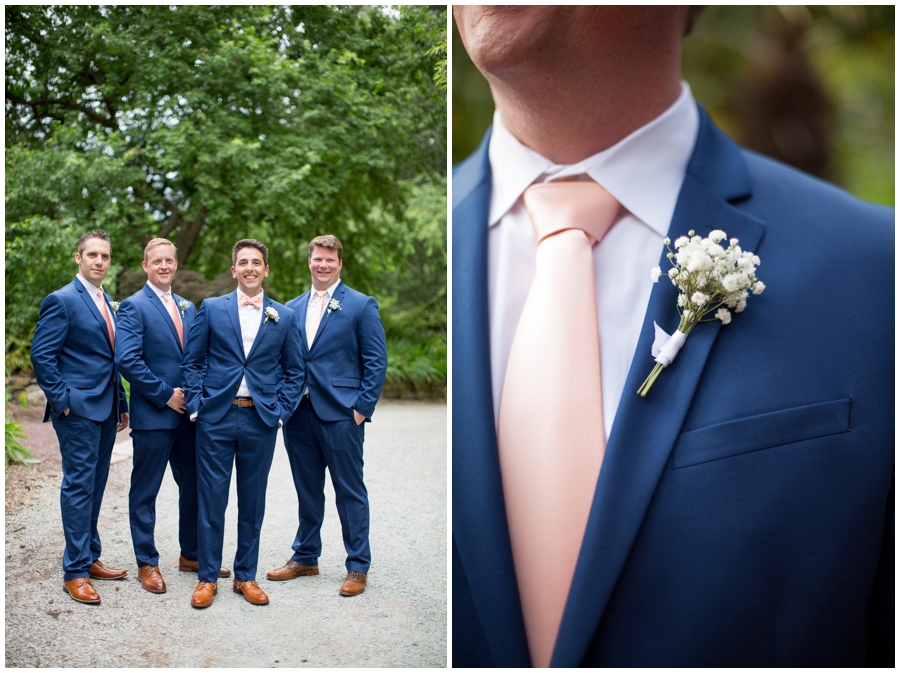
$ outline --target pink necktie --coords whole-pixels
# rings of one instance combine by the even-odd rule
[[[524,200],[539,241],[536,263],[536,274],[514,336],[501,397],[498,432],[500,466],[515,567],[532,663],[536,668],[549,666],[577,561],[605,448],[601,387],[600,352],[592,248],[607,233],[620,209],[619,202],[595,182],[557,182],[533,185],[524,192]]]
[[[249,297],[245,295],[241,294],[239,301],[239,306],[252,306],[259,310],[262,308],[262,303],[263,299],[262,294],[260,294],[254,297]]]
[[[108,331],[110,342],[113,349],[115,348],[115,337],[114,330],[102,289],[98,289],[98,293],[97,295],[101,302],[103,316],[105,320]]]
[[[183,325],[178,310],[175,305],[174,300],[168,292],[162,295],[162,299],[175,326],[182,348],[184,347],[183,334]]]
[[[316,291],[317,298],[317,311],[314,315],[309,328],[308,347],[310,347],[315,338],[318,329],[320,325],[324,310],[325,303],[326,303],[325,299],[327,295],[327,290],[325,291]]]

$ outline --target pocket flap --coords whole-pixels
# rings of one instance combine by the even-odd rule
[[[332,385],[336,387],[341,387],[360,388],[360,378],[350,378],[348,377],[344,378],[334,377],[332,380]]]
[[[726,422],[685,432],[680,435],[673,450],[673,469],[680,468],[751,452],[850,431],[851,399],[843,399],[781,410]]]
[[[221,375],[207,375],[204,380],[205,386],[211,388],[218,388],[222,386],[222,382],[223,378]]]

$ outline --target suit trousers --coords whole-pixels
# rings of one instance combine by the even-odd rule
[[[359,425],[353,420],[326,422],[317,417],[308,397],[304,397],[284,429],[285,444],[290,463],[299,505],[299,527],[293,546],[293,561],[307,565],[316,565],[321,552],[321,527],[324,517],[325,496],[324,489],[326,466],[331,476],[347,557],[345,566],[348,571],[368,572],[371,561],[369,541],[369,507],[366,488],[363,481],[363,459],[364,423]]]
[[[97,524],[109,472],[110,460],[116,436],[117,415],[114,402],[109,416],[101,423],[70,412],[62,417],[51,410],[51,420],[59,442],[62,459],[63,479],[61,488],[60,501],[65,543],[63,566],[65,581],[89,576],[92,563],[99,559],[101,554],[101,544]]]
[[[179,542],[181,555],[190,560],[198,560],[198,504],[195,435],[197,426],[184,414],[178,428],[153,430],[132,430],[131,435],[133,442],[133,464],[129,497],[129,518],[135,556],[138,567],[145,565],[159,566],[159,556],[154,539],[156,515],[156,500],[165,472],[167,463],[171,465],[172,475],[179,489]]]
[[[236,469],[236,485],[238,504],[237,550],[234,561],[234,576],[239,581],[256,580],[260,533],[264,514],[267,483],[277,437],[277,427],[269,427],[263,422],[254,408],[232,406],[221,420],[214,423],[204,423],[201,410],[197,420],[196,446],[197,456],[199,522],[199,581],[212,583],[217,581],[222,562],[225,512],[227,508],[233,465]]]

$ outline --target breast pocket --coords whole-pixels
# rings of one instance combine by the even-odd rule
[[[685,432],[680,435],[673,450],[672,467],[677,469],[748,453],[808,440],[849,432],[850,426],[851,400],[847,398],[771,412],[708,426]]]

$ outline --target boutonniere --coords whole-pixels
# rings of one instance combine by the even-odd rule
[[[113,300],[109,302],[111,307],[113,311],[117,313],[120,303],[121,302]]]
[[[342,306],[338,300],[332,298],[328,305],[328,310],[326,314],[326,318],[332,311],[338,311],[342,310]]]
[[[764,283],[756,278],[755,271],[761,260],[754,253],[740,249],[738,238],[731,238],[726,249],[719,244],[728,237],[722,230],[713,230],[707,238],[700,238],[693,230],[675,240],[674,247],[679,252],[673,252],[668,237],[664,242],[669,251],[667,257],[673,266],[666,275],[679,290],[677,304],[680,320],[677,331],[670,336],[654,322],[655,338],[651,352],[657,363],[638,391],[642,397],[646,396],[662,369],[671,364],[690,332],[701,322],[710,322],[717,319],[725,326],[732,321],[731,308],[736,314],[744,311],[749,293],[760,294],[766,289]],[[664,274],[658,266],[651,269],[651,278],[654,283]],[[715,311],[713,318],[704,317]]]
[[[272,307],[270,306],[265,308],[265,318],[262,324],[265,324],[271,318],[276,324],[279,320],[279,315],[277,311]]]
[[[182,299],[178,303],[179,308],[181,312],[181,317],[184,318],[186,310],[192,306],[192,303],[186,300]]]

